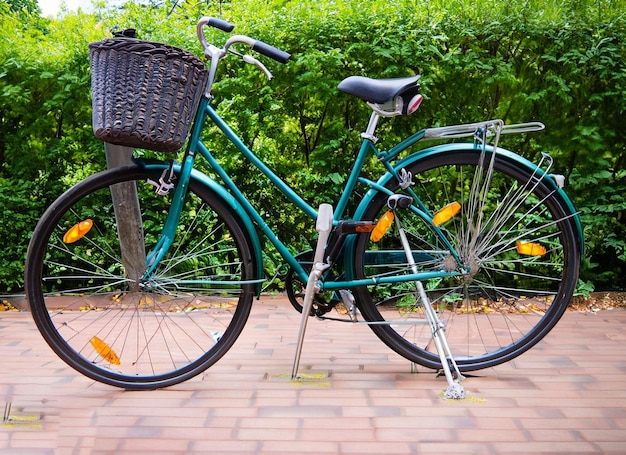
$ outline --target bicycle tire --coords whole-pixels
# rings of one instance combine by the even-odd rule
[[[160,236],[173,193],[159,197],[150,181],[158,182],[162,170],[149,170],[139,165],[103,171],[88,178],[68,190],[49,207],[39,221],[30,242],[25,269],[25,282],[32,315],[41,334],[57,355],[77,371],[96,381],[127,389],[154,389],[174,385],[200,374],[222,357],[231,347],[243,329],[250,311],[254,292],[255,263],[248,235],[232,208],[205,185],[192,178],[173,244],[148,280],[133,279],[125,270],[117,229],[111,189],[126,185],[136,188],[141,208],[141,229],[146,252]]]
[[[542,176],[496,154],[487,191],[471,184],[477,180],[487,181],[485,169],[493,154],[488,152],[481,157],[480,151],[456,150],[442,155],[432,154],[407,165],[406,170],[412,173],[414,184],[411,188],[433,214],[451,202],[458,202],[459,213],[441,225],[469,272],[466,277],[438,279],[423,282],[429,299],[446,327],[446,334],[454,357],[461,371],[470,371],[494,366],[511,360],[531,348],[553,328],[565,311],[576,287],[580,260],[580,246],[575,234],[573,213],[559,198],[553,185],[546,184],[547,174]],[[370,326],[376,335],[394,351],[413,362],[429,368],[440,369],[441,364],[413,282],[392,285],[355,288],[355,295],[361,312],[367,321],[380,323]],[[357,278],[368,278],[376,275],[409,273],[409,268],[397,236],[389,232],[377,243],[373,243],[368,235],[361,235],[355,243],[354,272]],[[409,239],[419,270],[454,270],[454,261],[448,251],[433,235],[432,224],[408,209],[397,213]],[[376,220],[385,212],[387,196],[379,192],[371,201],[361,219]],[[481,212],[479,235],[471,235],[470,224],[478,227]]]

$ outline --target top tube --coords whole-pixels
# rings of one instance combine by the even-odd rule
[[[235,184],[209,150],[201,142],[200,136],[207,117],[222,131],[229,141],[235,145],[245,158],[265,176],[295,205],[313,220],[317,220],[317,210],[306,201],[287,184],[253,152],[221,117],[211,103],[211,98],[206,96],[202,98],[190,137],[189,152],[193,154],[200,152],[236,196],[239,202],[245,205],[245,197],[240,193]],[[336,203],[333,216],[334,224],[346,216],[346,211],[355,188],[360,181],[360,174],[369,154],[382,158],[371,139],[364,138],[340,198]]]
[[[226,136],[249,161],[264,175],[287,197],[297,206],[313,219],[317,219],[317,211],[303,199],[265,164],[262,160],[247,147],[239,137],[219,115],[208,101],[204,109],[205,114]],[[219,166],[215,170],[219,173],[221,178],[226,182],[231,190],[235,189],[235,185],[218,163],[210,157],[201,149],[202,155],[211,162],[212,167]]]

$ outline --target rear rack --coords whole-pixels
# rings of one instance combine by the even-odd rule
[[[448,126],[425,129],[425,134],[424,139],[444,139],[474,136],[479,130],[483,130],[487,132],[487,136],[495,136],[499,134],[513,134],[540,131],[546,127],[542,122],[532,122],[517,124],[505,125],[502,120],[488,120],[488,121],[466,124]]]

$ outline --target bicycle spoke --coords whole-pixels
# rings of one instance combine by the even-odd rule
[[[433,156],[417,161],[409,170],[415,177],[414,192],[431,213],[437,214],[453,202],[459,208],[442,214],[440,228],[452,244],[461,263],[449,252],[442,251],[435,231],[426,222],[409,211],[402,211],[402,224],[414,255],[424,259],[416,262],[419,271],[459,271],[459,277],[426,280],[423,284],[432,305],[446,325],[446,334],[455,358],[459,357],[461,370],[481,368],[506,361],[525,351],[546,333],[544,327],[554,325],[564,310],[573,291],[577,272],[576,245],[572,235],[570,220],[575,215],[559,205],[556,191],[545,181],[548,177],[538,171],[523,172],[489,152],[460,152],[440,158]],[[357,293],[366,319],[375,323],[373,329],[382,340],[402,355],[416,362],[434,367],[440,364],[431,341],[431,331],[423,326],[424,310],[411,282],[369,287]],[[398,250],[398,241],[391,231],[377,243],[372,243],[364,235],[359,239],[356,268],[358,277],[379,277],[410,273],[410,267],[400,255],[390,253]],[[380,195],[364,219],[377,219],[385,208],[386,196]],[[371,250],[382,256],[387,253],[390,260],[382,264],[368,260]],[[413,320],[417,325],[406,325]]]
[[[159,177],[144,169],[132,168],[121,172],[109,171],[93,177],[94,183],[86,182],[71,190],[56,203],[61,206],[49,212],[50,221],[42,219],[39,247],[31,256],[30,264],[37,279],[32,289],[33,314],[44,336],[57,353],[73,367],[99,381],[128,388],[148,388],[176,383],[198,374],[222,356],[234,341],[243,327],[252,300],[252,269],[248,244],[229,208],[221,203],[209,189],[192,184],[172,246],[151,276],[136,282],[126,277],[111,198],[110,185],[128,181],[137,189],[141,204],[145,249],[149,251],[160,237],[170,199],[155,195],[152,186],[145,182]],[[64,235],[71,243],[63,242]]]

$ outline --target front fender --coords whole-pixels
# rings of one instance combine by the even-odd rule
[[[239,203],[222,185],[196,169],[192,169],[190,178],[195,181],[209,188],[229,206],[233,209],[238,216],[241,222],[241,226],[248,234],[253,252],[256,262],[256,280],[263,280],[264,267],[261,243],[253,221],[244,209]],[[154,162],[137,160],[137,164],[148,169],[162,170],[169,169],[170,162]],[[180,174],[182,165],[175,162],[173,166],[175,173]],[[260,295],[261,283],[258,283],[256,291],[257,297]]]

